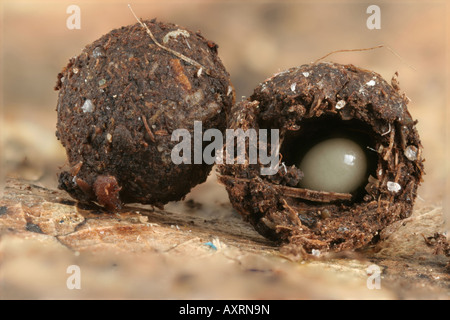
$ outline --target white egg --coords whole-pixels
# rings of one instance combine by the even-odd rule
[[[303,188],[320,191],[344,193],[351,193],[360,187],[367,179],[367,173],[368,161],[365,152],[358,143],[346,138],[332,138],[321,142],[312,147],[301,160],[299,164],[299,168],[304,174],[304,178],[300,181],[299,186]]]

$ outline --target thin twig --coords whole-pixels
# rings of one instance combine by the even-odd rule
[[[376,49],[380,48],[384,48],[391,52],[393,54],[409,67],[415,71],[417,70],[411,65],[407,63],[406,62],[401,56],[390,47],[384,44],[368,48],[352,49],[347,49],[337,50],[333,51],[318,59],[313,62],[313,64],[315,64],[320,61],[335,53],[350,52],[354,52],[367,51]]]
[[[272,188],[276,189],[282,194],[287,197],[296,198],[317,202],[329,203],[335,201],[347,201],[352,199],[352,194],[348,193],[342,193],[319,191],[313,190],[295,187],[291,187],[280,185],[273,184],[268,182],[264,183],[270,184]],[[250,182],[250,179],[243,178],[239,178],[225,175],[220,175],[218,178],[220,183],[225,183],[225,181],[234,182]]]
[[[395,128],[391,128],[390,136],[389,138],[390,140],[388,148],[383,158],[384,161],[387,161],[391,154],[394,143],[395,133]]]
[[[286,196],[294,198],[298,198],[306,200],[318,202],[322,202],[326,203],[341,200],[351,200],[352,196],[350,193],[342,193],[319,191],[301,188],[297,188],[279,185],[277,187],[282,194]]]
[[[142,119],[146,130],[149,135],[150,138],[152,142],[155,142],[156,141],[154,136],[148,124],[145,116],[142,116]]]
[[[207,75],[211,75],[211,71],[207,68],[206,68],[196,61],[172,49],[166,47],[160,44],[156,39],[151,31],[145,23],[140,20],[134,12],[130,4],[128,4],[128,6],[133,15],[140,25],[145,29],[147,33],[155,44],[162,49],[172,54],[186,62],[200,69],[203,69]]]
[[[366,51],[381,48],[383,47],[383,45],[379,45],[374,47],[369,48],[355,49],[346,49],[336,50],[329,53],[313,62],[313,64],[315,64],[320,61],[326,58],[331,55],[336,53],[349,52],[362,51]]]
[[[391,125],[392,124],[388,123],[389,127],[388,131],[385,132],[380,135],[383,136],[384,136],[390,133],[392,128],[391,129]]]
[[[282,199],[284,203],[284,205],[283,205],[288,211],[290,215],[291,219],[292,219],[297,222],[298,227],[299,226],[302,226],[302,224],[298,216],[298,212],[296,211],[291,207],[290,207],[285,199]]]

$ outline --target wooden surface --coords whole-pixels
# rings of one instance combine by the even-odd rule
[[[136,205],[129,206],[117,214],[105,213],[99,208],[80,206],[63,192],[49,189],[26,181],[8,179],[0,205],[0,299],[7,299],[82,299],[348,299],[450,299],[450,277],[445,268],[448,258],[433,254],[434,249],[426,245],[423,236],[431,236],[443,226],[442,209],[420,203],[412,217],[382,232],[382,242],[364,253],[352,253],[336,256],[323,256],[305,261],[281,254],[279,247],[263,238],[233,210],[227,202],[219,203],[206,193],[221,189],[213,175],[206,183],[193,191],[186,201],[170,204],[164,211]],[[381,290],[367,288],[367,268],[375,263],[381,270]],[[81,289],[68,289],[66,283],[71,274],[66,271],[70,265],[80,266]]]
[[[17,178],[8,181],[4,196],[0,196],[0,298],[190,298],[194,299],[233,298],[383,298],[387,299],[432,298],[449,299],[450,278],[444,271],[447,258],[433,255],[435,248],[426,245],[422,234],[427,237],[444,230],[441,203],[447,195],[448,141],[442,137],[449,123],[447,115],[448,75],[443,71],[448,59],[446,55],[448,6],[441,2],[382,4],[382,27],[379,31],[366,29],[366,4],[344,1],[331,6],[329,1],[250,2],[224,1],[156,1],[133,5],[138,16],[176,23],[194,30],[201,30],[205,37],[219,44],[219,54],[231,76],[239,100],[242,95],[249,96],[260,82],[279,71],[313,61],[334,50],[372,47],[381,43],[389,45],[401,58],[386,49],[335,54],[328,58],[335,62],[351,64],[380,73],[388,81],[398,70],[401,89],[412,99],[409,109],[413,117],[419,120],[418,127],[424,147],[426,173],[413,216],[383,232],[383,241],[369,252],[307,261],[292,261],[280,254],[279,248],[262,238],[232,210],[224,188],[215,182],[214,176],[206,183],[196,187],[184,202],[170,204],[162,211],[140,206],[129,206],[118,215],[110,215],[94,209],[81,208],[64,193],[56,190],[56,173],[66,161],[65,152],[55,137],[57,93],[53,91],[57,75],[72,56],[79,54],[84,46],[112,29],[136,23],[125,2],[117,1],[106,6],[100,1],[84,2],[82,6],[82,27],[79,31],[66,29],[67,2],[54,2],[50,8],[39,1],[28,2],[4,1],[2,37],[3,103],[0,123],[0,194],[4,176]],[[366,267],[377,264],[382,269],[381,290],[368,290]],[[69,290],[65,284],[68,278],[67,267],[78,264],[81,271],[81,290]]]

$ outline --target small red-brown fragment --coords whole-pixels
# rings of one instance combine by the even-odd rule
[[[80,170],[83,164],[83,162],[81,161],[79,162],[74,166],[70,169],[70,174],[71,172],[72,176],[76,176]]]
[[[217,44],[212,41],[208,41],[207,44],[210,49],[214,52],[217,52],[218,46]]]
[[[190,91],[192,88],[191,84],[184,71],[184,69],[179,59],[174,58],[174,59],[169,60],[170,65],[172,69],[175,73],[175,76],[177,81],[186,91]]]
[[[99,176],[94,183],[93,188],[94,186],[94,191],[96,195],[98,203],[102,205],[109,211],[116,211],[121,209],[122,205],[119,195],[121,188],[117,182],[116,178],[113,176]]]
[[[90,194],[92,192],[92,188],[88,183],[83,180],[79,178],[76,178],[75,181],[77,186],[86,194]]]
[[[151,141],[154,142],[156,141],[154,136],[148,125],[147,121],[145,117],[142,117],[143,122],[147,132],[149,136]]]

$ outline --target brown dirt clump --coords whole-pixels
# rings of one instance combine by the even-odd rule
[[[225,112],[229,111],[234,101],[234,90],[230,82],[228,74],[218,56],[218,45],[204,38],[199,32],[195,33],[173,24],[152,21],[144,21],[157,42],[153,41],[143,26],[138,24],[115,29],[85,47],[81,54],[71,59],[68,64],[59,75],[55,89],[59,91],[57,110],[58,114],[57,137],[66,149],[71,169],[60,173],[58,186],[82,202],[96,201],[112,211],[117,210],[124,203],[137,202],[161,207],[167,202],[182,199],[193,186],[205,181],[212,167],[207,164],[174,164],[171,158],[171,151],[178,141],[171,141],[172,132],[177,129],[186,129],[192,133],[195,121],[201,121],[203,130],[215,128],[225,129]]]

